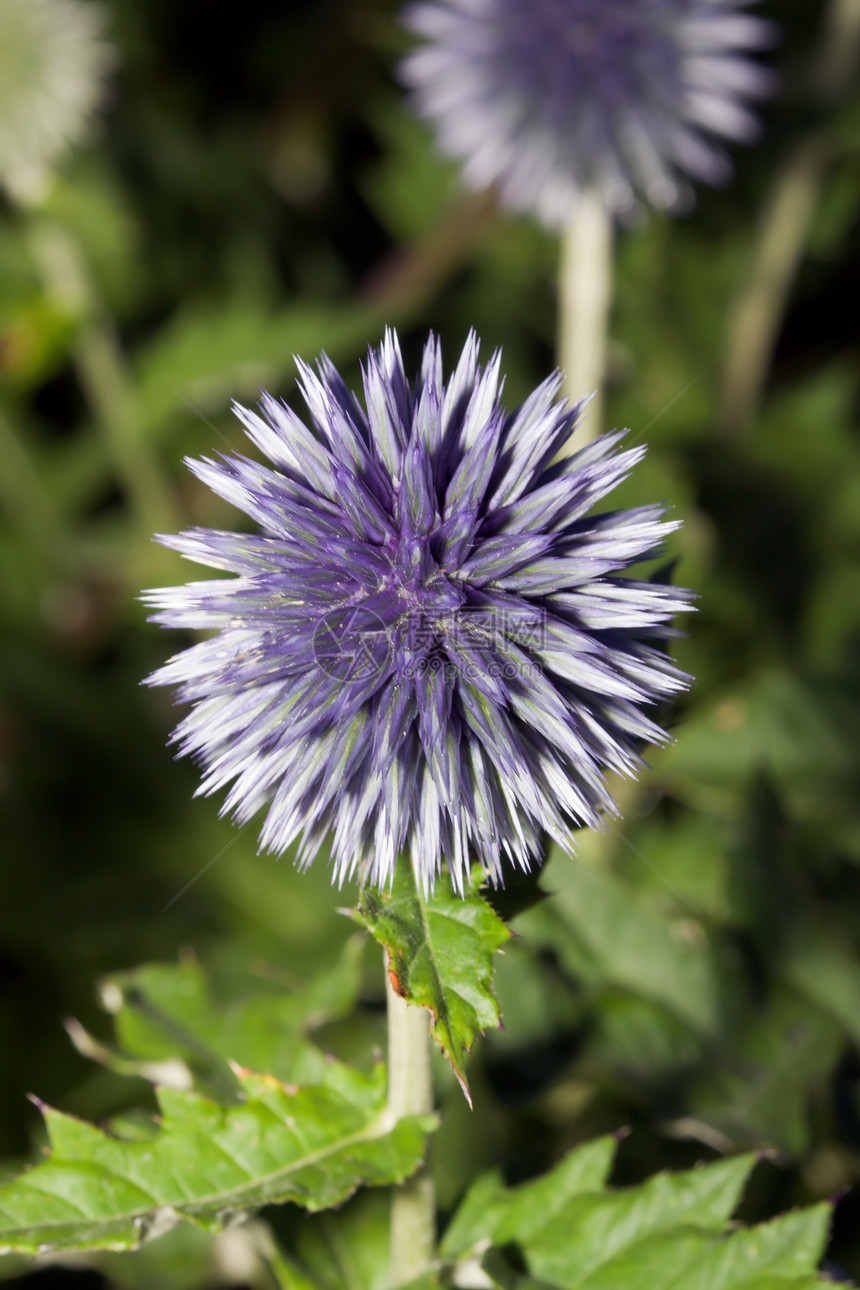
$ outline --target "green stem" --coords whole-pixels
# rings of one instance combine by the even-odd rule
[[[607,326],[612,286],[612,237],[611,222],[600,196],[594,190],[586,190],[579,198],[571,219],[562,234],[559,291],[559,365],[565,375],[564,391],[570,399],[576,400],[594,392],[594,396],[584,414],[571,447],[576,450],[602,433],[602,388],[606,368]]]
[[[391,1117],[432,1113],[433,1097],[430,1055],[429,1013],[423,1008],[407,1004],[394,990],[386,973],[389,1078],[388,1107]],[[390,1283],[393,1288],[403,1285],[430,1271],[435,1253],[435,1196],[431,1172],[426,1159],[420,1170],[392,1192],[390,1240]]]
[[[389,256],[363,280],[359,287],[360,298],[378,303],[388,317],[408,319],[440,290],[442,286],[462,265],[472,246],[494,215],[495,203],[490,192],[464,195],[427,234]]]
[[[142,527],[147,531],[172,527],[170,492],[155,455],[139,432],[132,386],[116,333],[103,309],[77,243],[62,226],[46,218],[37,216],[32,222],[30,239],[34,257],[48,292],[79,321],[73,352],[75,365],[82,388],[102,430],[111,462]]]
[[[810,229],[830,170],[839,153],[834,136],[816,127],[801,137],[777,173],[764,209],[750,267],[730,317],[722,377],[719,416],[721,431],[729,437],[745,432],[757,413],[790,297],[808,242]],[[831,111],[851,91],[860,59],[860,0],[831,0],[824,16],[823,30],[809,76],[808,93],[818,115],[823,110]]]
[[[3,468],[0,472],[0,506],[5,510],[24,538],[28,550],[38,552],[50,568],[66,567],[74,563],[70,541],[53,501],[23,441],[0,408],[0,458],[3,462]]]
[[[825,135],[818,134],[802,139],[776,177],[761,224],[752,266],[732,312],[722,383],[719,417],[722,430],[727,435],[739,434],[748,427],[758,408],[792,287],[806,246],[810,226],[830,159],[830,145]]]

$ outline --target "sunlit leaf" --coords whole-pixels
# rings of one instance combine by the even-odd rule
[[[87,1123],[47,1107],[42,1107],[52,1148],[49,1159],[0,1188],[0,1250],[34,1252],[58,1249],[129,1248],[185,1219],[215,1231],[246,1210],[290,1200],[312,1211],[342,1203],[359,1185],[386,1185],[405,1179],[421,1162],[426,1134],[433,1123],[426,1117],[408,1117],[393,1122],[386,1110],[386,1078],[380,1066],[369,1077],[332,1062],[324,1085],[301,1089],[267,1076],[236,1070],[241,1102],[227,1108],[193,1091],[160,1088],[157,1093],[163,1124],[154,1139],[124,1142]]]
[[[616,1140],[611,1136],[594,1140],[572,1151],[553,1169],[538,1179],[514,1189],[505,1188],[497,1174],[487,1174],[480,1177],[466,1195],[443,1238],[441,1252],[447,1256],[458,1255],[484,1240],[491,1239],[499,1245],[511,1240],[521,1241],[544,1226],[575,1197],[596,1192],[603,1187],[615,1154]]]

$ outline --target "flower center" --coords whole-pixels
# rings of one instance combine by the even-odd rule
[[[391,571],[377,591],[367,596],[356,609],[356,619],[353,628],[372,641],[377,652],[382,648],[398,667],[419,666],[434,654],[465,600],[464,591],[446,575],[432,554],[430,540],[426,534],[407,534],[401,536],[391,555]]]
[[[510,83],[527,96],[531,111],[557,128],[568,127],[583,115],[586,107],[611,112],[654,99],[678,83],[680,51],[672,30],[672,19],[677,17],[679,0],[570,0],[502,0],[497,49]]]
[[[463,592],[453,583],[442,569],[432,553],[430,536],[422,534],[401,535],[393,556],[391,586],[396,591],[399,600],[409,605],[411,609],[430,618],[456,612],[464,600]]]

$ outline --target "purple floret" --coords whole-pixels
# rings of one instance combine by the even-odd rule
[[[671,524],[660,507],[589,514],[644,454],[642,446],[618,451],[622,433],[610,434],[555,462],[573,432],[582,406],[559,402],[560,375],[554,373],[512,414],[500,404],[499,354],[481,368],[474,333],[446,384],[438,340],[429,338],[414,389],[406,381],[396,333],[390,331],[363,371],[366,412],[324,355],[316,373],[299,361],[301,389],[310,414],[310,428],[285,404],[264,394],[260,415],[235,407],[250,437],[272,466],[238,455],[187,462],[198,478],[257,522],[259,535],[196,529],[158,539],[192,560],[237,575],[144,593],[158,624],[216,633],[172,658],[148,683],[178,686],[178,698],[193,705],[172,739],[203,766],[202,794],[230,785],[223,808],[243,824],[268,805],[260,846],[281,854],[300,836],[299,863],[308,865],[328,836],[335,876],[386,886],[402,853],[430,892],[445,863],[459,891],[476,861],[494,884],[502,884],[506,862],[527,870],[540,855],[544,831],[572,853],[572,833],[615,811],[605,772],[636,773],[643,742],[667,742],[648,710],[689,683],[662,650],[673,614],[690,607],[689,592],[622,576],[629,565],[658,553]]]
[[[748,55],[773,41],[773,25],[742,12],[752,0],[417,0],[404,9],[404,22],[423,42],[404,60],[402,77],[412,89],[416,110],[434,124],[442,151],[462,161],[466,183],[479,189],[495,183],[506,206],[536,214],[548,225],[564,224],[583,189],[596,188],[610,212],[628,214],[642,198],[655,207],[675,208],[688,203],[692,192],[684,176],[714,184],[728,178],[729,160],[712,135],[745,142],[757,137],[757,123],[744,102],[769,92],[772,77]]]

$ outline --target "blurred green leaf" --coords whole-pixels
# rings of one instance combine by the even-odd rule
[[[112,1290],[199,1290],[208,1283],[216,1286],[223,1277],[223,1270],[236,1260],[236,1245],[243,1255],[246,1267],[253,1266],[255,1247],[262,1243],[263,1224],[252,1220],[219,1233],[209,1232],[191,1223],[181,1223],[156,1240],[146,1242],[138,1248],[117,1252],[104,1250],[75,1256],[76,1261],[84,1261],[107,1277]]]
[[[76,324],[69,312],[40,292],[18,302],[5,304],[0,313],[0,385],[17,391],[29,389],[45,381],[65,362],[66,354],[75,334]]]
[[[375,343],[384,323],[382,306],[372,303],[314,303],[301,299],[276,312],[251,296],[247,299],[189,304],[176,313],[150,344],[138,350],[135,362],[136,384],[144,427],[154,431],[162,425],[193,414],[225,410],[233,398],[254,400],[262,388],[273,390],[293,381],[293,355],[312,358],[324,351],[335,361],[362,353],[368,344]]]
[[[860,731],[860,706],[853,695],[785,671],[766,669],[691,718],[679,729],[677,740],[660,760],[660,779],[676,794],[697,803],[730,810],[752,777],[765,769],[792,808],[802,815],[820,812],[840,794],[855,769],[856,734]]]
[[[374,1191],[363,1191],[335,1211],[326,1211],[316,1215],[295,1215],[295,1221],[288,1221],[279,1233],[282,1245],[289,1249],[289,1258],[293,1276],[306,1279],[308,1284],[331,1290],[389,1290],[390,1195]]]
[[[672,1082],[695,1068],[701,1062],[706,1046],[690,1025],[662,1006],[628,993],[607,988],[601,991],[598,1005],[592,1016],[592,1025],[583,1054],[589,1069],[609,1069],[626,1079],[631,1089],[643,1091],[663,1080]]]
[[[361,188],[378,218],[399,241],[406,241],[419,237],[436,227],[459,192],[455,167],[441,157],[433,146],[427,130],[404,106],[400,99],[387,95],[370,105],[367,113],[371,126],[381,145],[381,157],[362,175]]]
[[[361,935],[350,938],[334,968],[317,976],[301,988],[289,990],[260,981],[256,992],[227,1004],[217,1003],[203,968],[193,958],[174,964],[151,964],[105,978],[100,985],[101,1002],[114,1016],[118,1050],[98,1046],[78,1027],[71,1034],[80,1050],[122,1074],[136,1073],[158,1081],[168,1081],[173,1063],[174,1078],[192,1080],[196,1086],[223,1100],[236,1094],[236,1080],[229,1063],[298,1083],[317,1082],[324,1074],[326,1058],[305,1038],[310,1030],[349,1014],[356,1004],[360,985]]]
[[[727,1135],[729,1141],[750,1144],[771,1144],[796,1155],[807,1147],[810,1130],[808,1107],[811,1090],[823,1084],[835,1065],[845,1044],[837,1022],[787,988],[779,987],[765,1006],[753,1013],[735,1041],[734,1050],[724,1061],[716,1065],[691,1089],[690,1104],[692,1114]]]
[[[788,952],[784,966],[785,976],[812,1004],[839,1022],[854,1044],[860,1048],[860,964],[849,950],[835,942],[824,927],[809,925]]]
[[[732,913],[729,853],[732,841],[732,829],[729,823],[704,811],[667,814],[655,810],[621,824],[621,832],[635,844],[636,851],[618,838],[612,851],[615,870],[631,890],[644,892],[652,906],[679,915],[691,913],[691,905],[699,916],[717,925],[730,921]],[[647,857],[653,864],[644,863],[637,852]]]
[[[41,220],[46,217],[60,225],[79,243],[97,281],[100,294],[112,311],[123,312],[136,304],[142,291],[147,285],[146,270],[141,257],[141,231],[138,214],[129,207],[129,196],[116,171],[105,165],[105,159],[96,153],[77,157],[71,175],[55,179],[36,218]]]
[[[663,918],[649,908],[647,901],[606,869],[567,857],[556,857],[545,871],[542,885],[553,894],[551,900],[524,915],[518,925],[521,933],[554,950],[564,966],[596,992],[609,986],[622,987],[662,1005],[687,1022],[699,1035],[714,1036],[720,1032],[724,1014],[723,996],[728,987],[728,964],[721,962],[704,926],[693,917],[684,920]],[[652,861],[659,871],[659,856]]]

